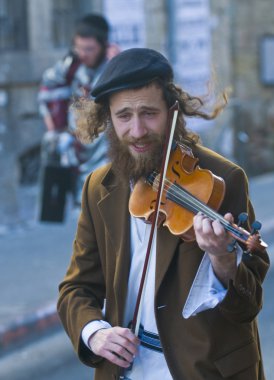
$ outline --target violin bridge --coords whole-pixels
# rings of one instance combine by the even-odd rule
[[[159,179],[160,174],[155,171],[154,171],[146,177],[145,182],[151,186],[152,186],[154,191],[156,192],[158,191],[158,187],[160,178]]]

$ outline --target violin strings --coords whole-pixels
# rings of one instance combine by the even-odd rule
[[[168,192],[174,196],[175,202],[180,203],[179,201],[185,202],[193,210],[197,212],[200,211],[213,220],[217,219],[224,225],[227,230],[246,240],[246,236],[238,230],[232,226],[230,222],[229,222],[223,217],[201,201],[193,196],[180,186],[176,184],[173,184],[170,180],[166,179],[165,180],[164,192],[168,195]],[[159,179],[158,181],[156,171],[152,175],[156,184],[157,186],[159,183]]]
[[[176,184],[173,184],[170,180],[166,179],[164,183],[168,185],[164,188],[165,193],[167,194],[168,192],[173,195],[175,199],[179,202],[181,200],[188,202],[187,204],[193,208],[194,208],[196,212],[201,211],[206,215],[212,218],[213,219],[221,218],[225,223],[229,223],[226,220],[213,210],[209,208],[209,207],[193,196],[184,189]],[[156,176],[155,175],[154,179],[156,179],[156,185],[160,184]]]

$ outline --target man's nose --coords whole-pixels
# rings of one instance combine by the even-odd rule
[[[133,118],[132,121],[130,132],[131,137],[133,137],[137,139],[140,138],[144,137],[147,133],[147,130],[145,126],[140,117],[137,116]]]

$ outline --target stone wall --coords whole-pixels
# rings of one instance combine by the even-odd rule
[[[214,39],[214,61],[218,63],[218,57],[221,56],[221,66],[219,70],[222,79],[226,84],[231,84],[233,89],[231,106],[232,112],[230,120],[234,133],[234,157],[246,170],[249,175],[256,175],[268,171],[274,170],[274,86],[267,87],[262,84],[260,76],[260,62],[261,58],[260,47],[260,39],[267,34],[274,34],[274,21],[273,2],[269,0],[256,1],[252,0],[234,1],[211,0],[213,14],[217,17],[216,27],[213,31]]]
[[[149,1],[144,1],[146,29],[147,46],[151,48],[159,51],[166,54],[168,50],[167,46],[168,40],[168,12],[167,5],[165,0],[151,0]]]

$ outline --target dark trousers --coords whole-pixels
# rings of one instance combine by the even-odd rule
[[[40,216],[40,221],[53,222],[63,222],[64,220],[66,200],[68,192],[72,192],[73,188],[75,168],[67,167],[61,167],[47,166],[43,168],[41,190]]]

